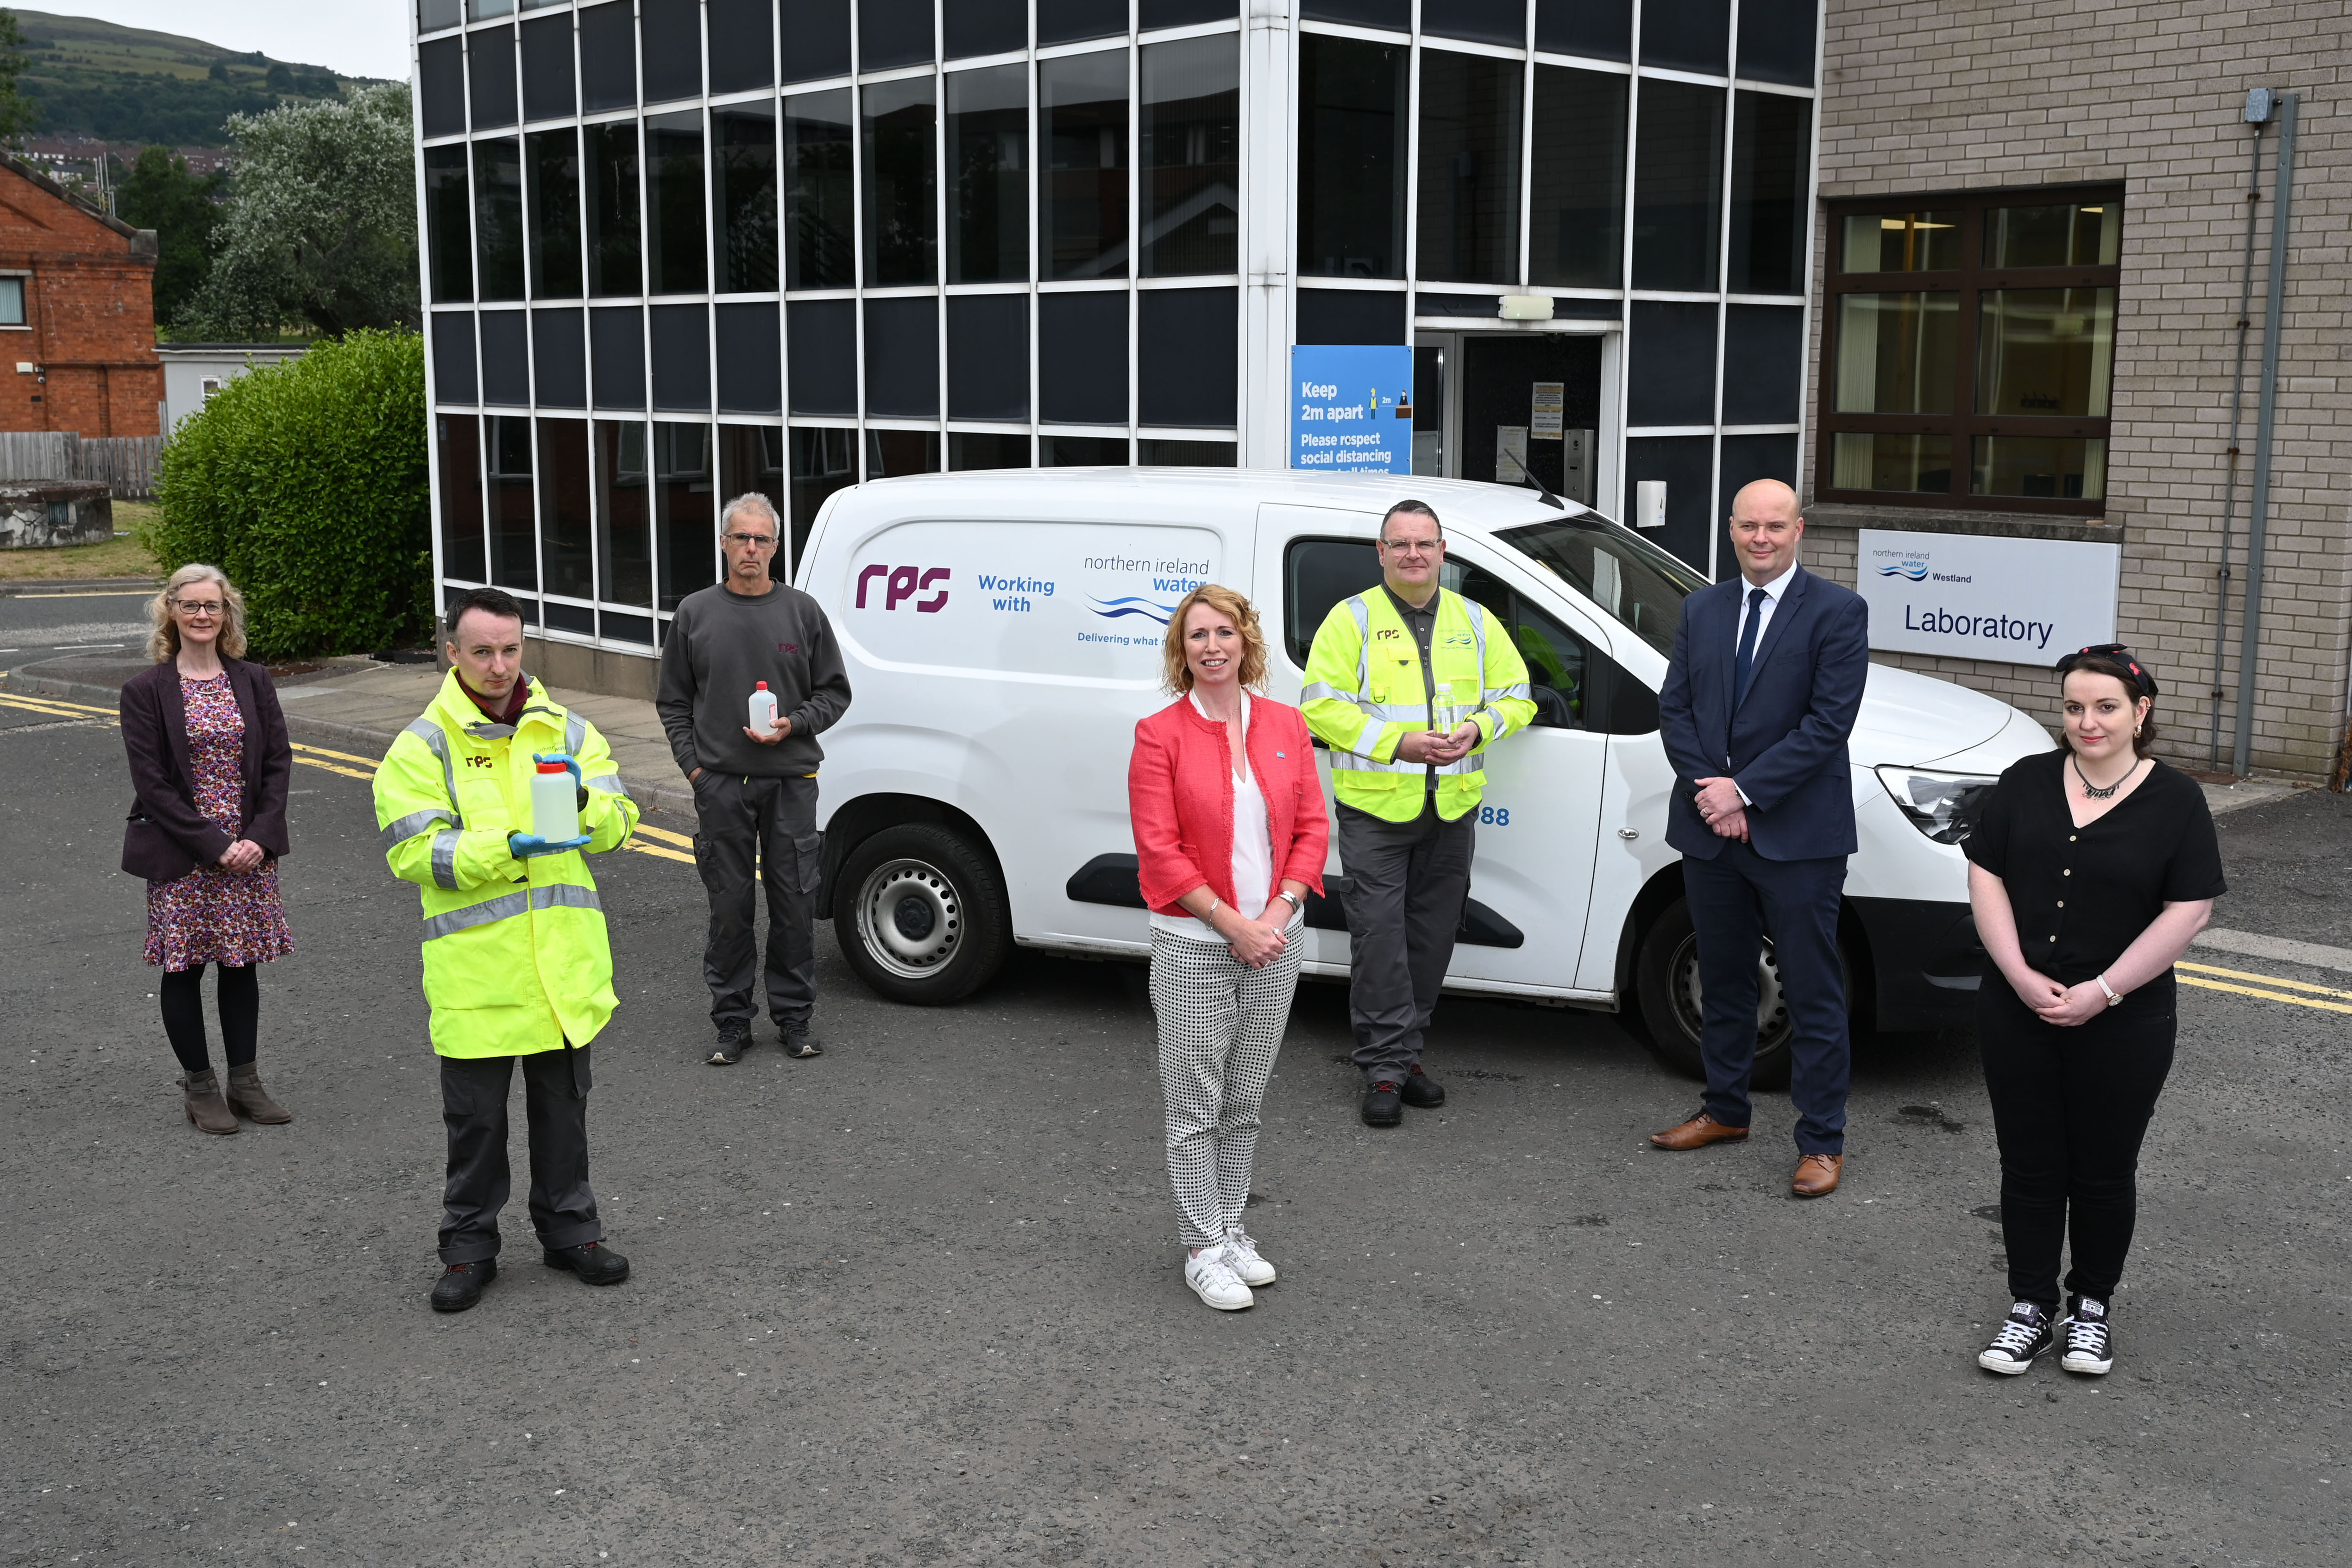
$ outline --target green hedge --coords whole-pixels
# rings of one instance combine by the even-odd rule
[[[246,595],[250,657],[265,658],[368,651],[408,643],[427,635],[431,612],[425,386],[422,338],[409,331],[361,331],[315,346],[300,359],[253,369],[229,383],[172,435],[163,448],[158,488],[161,515],[145,538],[165,573],[195,560],[219,565]]]

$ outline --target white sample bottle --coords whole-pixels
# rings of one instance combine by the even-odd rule
[[[568,769],[562,763],[538,763],[531,785],[532,834],[549,843],[566,842],[580,836],[577,805],[577,789]]]
[[[755,691],[749,700],[749,725],[757,733],[765,734],[774,726],[777,714],[777,700],[765,681],[759,681]]]

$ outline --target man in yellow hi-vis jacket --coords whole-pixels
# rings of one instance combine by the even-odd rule
[[[1384,517],[1378,546],[1384,583],[1336,605],[1316,634],[1300,704],[1311,731],[1330,748],[1336,801],[1335,837],[1348,883],[1344,901],[1352,942],[1350,1010],[1357,1043],[1353,1057],[1368,1084],[1361,1116],[1370,1126],[1396,1126],[1404,1103],[1428,1109],[1444,1103],[1444,1090],[1420,1066],[1421,1050],[1448,966],[1468,892],[1485,749],[1528,724],[1535,713],[1527,668],[1506,626],[1491,621],[1478,604],[1441,587],[1444,543],[1439,519],[1425,503],[1404,500]]]
[[[584,719],[557,704],[521,670],[522,608],[508,594],[487,588],[467,591],[450,608],[445,632],[452,668],[426,711],[395,738],[373,776],[377,820],[394,874],[421,888],[424,983],[440,1067],[448,1157],[439,1254],[446,1269],[430,1295],[436,1311],[467,1310],[497,1273],[498,1216],[509,1195],[507,1103],[517,1058],[523,1067],[531,1169],[530,1209],[546,1262],[594,1285],[620,1283],[628,1262],[606,1247],[588,1174],[585,1115],[591,1044],[616,1008],[605,922],[582,852],[611,851],[627,841],[639,817],[604,740]],[[562,763],[575,792],[579,835],[552,842],[535,835],[530,791],[541,763]]]

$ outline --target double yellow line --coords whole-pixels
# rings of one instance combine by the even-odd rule
[[[120,722],[114,710],[54,698],[0,691],[0,707],[71,721]],[[298,742],[290,742],[294,762],[369,784],[379,760]],[[626,848],[688,865],[695,864],[690,837],[640,823]]]
[[[2277,977],[2182,962],[2174,965],[2178,971],[2187,972],[2177,976],[2179,984],[2245,995],[2345,1014],[2352,1014],[2352,992]],[[2222,976],[2231,981],[2252,981],[2267,987],[2279,987],[2315,994],[2315,996],[2287,995],[2279,991],[2192,977],[2197,974]],[[2327,997],[2336,1000],[2319,1000],[2315,997]]]

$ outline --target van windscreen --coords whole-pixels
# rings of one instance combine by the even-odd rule
[[[1502,530],[1495,537],[1568,584],[1662,654],[1670,654],[1684,599],[1706,584],[1705,579],[1684,563],[1622,527],[1588,515]]]

